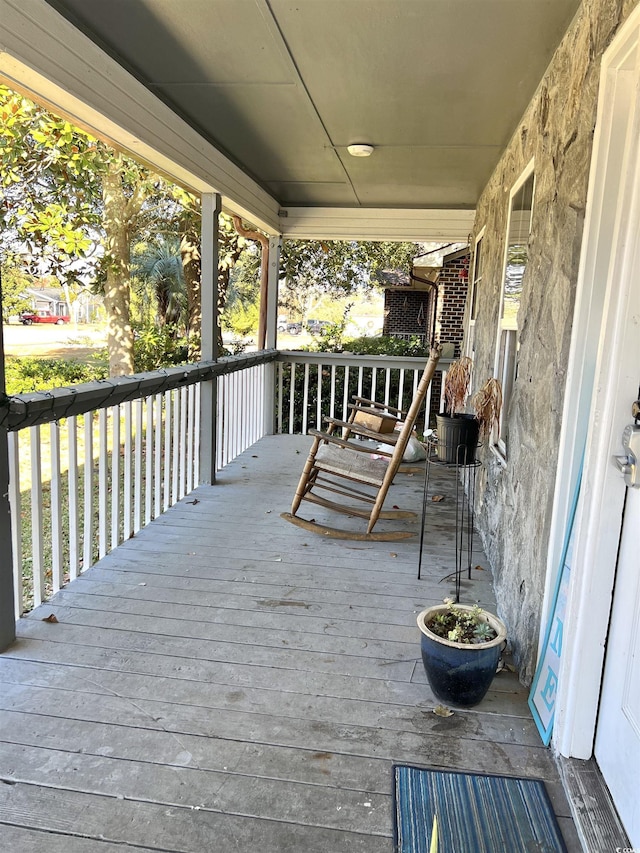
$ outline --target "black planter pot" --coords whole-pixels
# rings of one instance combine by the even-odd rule
[[[495,674],[499,658],[506,639],[506,629],[503,623],[494,615],[484,612],[482,618],[489,623],[496,632],[496,638],[487,642],[476,644],[459,643],[442,638],[430,631],[427,625],[431,618],[438,613],[448,610],[446,605],[437,605],[421,612],[417,619],[421,634],[421,649],[423,663],[431,689],[437,698],[446,703],[462,707],[468,707],[478,704],[486,695]],[[464,605],[455,605],[461,609],[471,611],[471,607]]]
[[[440,414],[436,415],[437,429],[437,457],[439,461],[452,464],[467,465],[475,462],[476,454],[476,449],[478,445],[480,423],[474,415],[461,413],[451,416]]]

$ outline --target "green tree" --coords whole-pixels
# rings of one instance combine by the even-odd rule
[[[12,258],[8,257],[2,260],[0,271],[0,291],[2,298],[2,322],[7,322],[10,316],[18,314],[31,308],[29,300],[23,296],[24,292],[32,283],[31,278],[22,271]]]
[[[130,247],[139,217],[146,202],[161,190],[164,182],[146,168],[41,106],[0,85],[0,166],[4,195],[0,214],[4,226],[0,235],[0,246],[5,249],[19,246],[31,273],[55,275],[61,283],[68,283],[77,276],[79,266],[85,277],[101,279],[108,318],[107,340],[111,375],[133,373],[133,336],[130,320]]]
[[[280,303],[295,316],[307,317],[323,295],[329,294],[338,297],[377,287],[380,274],[385,269],[410,270],[413,258],[419,253],[419,245],[414,243],[381,241],[298,241],[286,240],[283,245],[280,273],[281,280]]]
[[[187,298],[184,272],[180,248],[180,241],[177,236],[165,237],[159,234],[154,241],[134,246],[132,266],[133,274],[151,291],[156,309],[156,318],[159,326],[171,325],[185,329],[187,318]]]

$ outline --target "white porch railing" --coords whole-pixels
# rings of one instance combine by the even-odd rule
[[[216,382],[215,466],[218,471],[272,428],[273,370],[270,363],[277,355],[271,351],[100,382],[10,398],[6,425],[8,429],[9,467],[15,611],[16,617],[39,604],[186,495],[200,483],[200,440],[207,427],[200,418],[201,389],[204,382]]]
[[[206,479],[200,467],[201,447],[215,445],[215,470],[219,470],[264,435],[273,432],[305,432],[311,427],[322,428],[325,415],[346,419],[353,393],[407,409],[424,367],[425,359],[275,351],[271,350],[203,363],[10,398],[2,415],[8,438],[15,616],[39,604],[186,495]],[[202,387],[215,381],[216,400],[214,425],[201,421]],[[419,429],[426,428],[440,392],[441,372],[429,393]]]
[[[408,409],[425,366],[425,358],[392,357],[288,351],[279,353],[277,365],[276,388],[276,431],[280,433],[306,433],[309,428],[322,429],[326,415],[346,420],[353,395],[361,396],[391,405],[404,410]],[[418,422],[418,429],[423,431],[429,427],[430,414],[442,407],[441,389],[450,359],[441,359],[433,382],[428,391],[424,409]]]

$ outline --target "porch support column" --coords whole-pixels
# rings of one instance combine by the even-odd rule
[[[203,361],[217,360],[218,356],[218,220],[221,207],[221,196],[216,193],[204,193],[201,200],[202,221],[201,226],[201,352]],[[200,417],[200,484],[210,484],[215,482],[216,446],[217,378],[202,383]]]
[[[0,426],[0,547],[2,555],[0,562],[0,652],[6,649],[15,639],[15,623],[11,523],[9,497],[8,434],[4,426]],[[0,320],[0,408],[5,401],[6,395],[4,364],[4,346],[2,324]],[[0,281],[0,308],[2,302],[1,279]]]
[[[266,338],[265,345],[267,349],[275,348],[277,335],[278,292],[279,280],[280,260],[282,245],[282,236],[269,238],[269,256],[267,302],[266,331]],[[265,435],[273,434],[275,430],[275,392],[276,362],[272,361],[265,365],[264,410],[264,424],[263,429]]]

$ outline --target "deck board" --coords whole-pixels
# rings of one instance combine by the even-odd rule
[[[298,435],[265,438],[221,473],[216,486],[200,488],[18,624],[18,640],[0,659],[0,778],[0,845],[13,853],[113,853],[123,849],[193,853],[260,850],[264,853],[391,851],[391,765],[398,762],[544,778],[571,852],[580,849],[553,757],[542,746],[526,704],[526,692],[512,672],[501,672],[481,706],[438,718],[420,659],[416,613],[453,592],[455,489],[450,473],[437,471],[431,479],[432,492],[446,498],[428,507],[422,581],[416,580],[418,538],[393,543],[339,542],[305,532],[278,517],[288,509],[309,440]],[[476,536],[473,578],[463,580],[463,599],[496,609],[487,562]],[[399,477],[390,494],[389,503],[421,511],[422,479],[415,475]],[[387,523],[419,530],[418,519]],[[318,506],[313,513],[319,522],[330,515]],[[59,623],[41,621],[53,612]]]

